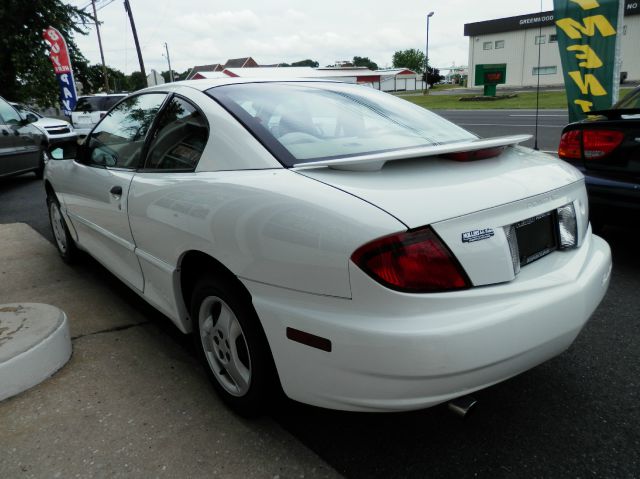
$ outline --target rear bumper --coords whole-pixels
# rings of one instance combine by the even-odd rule
[[[351,264],[353,299],[322,297],[245,281],[269,341],[284,391],[291,398],[314,405],[336,409],[366,411],[399,411],[428,407],[491,385],[523,372],[561,353],[571,344],[602,299],[608,286],[611,267],[610,249],[602,239],[589,235],[582,247],[571,252],[556,252],[524,268],[515,280],[508,283],[471,289],[466,291],[426,295],[413,295],[393,292],[378,285]],[[330,353],[286,339],[286,327],[292,327],[330,340],[333,345]]]

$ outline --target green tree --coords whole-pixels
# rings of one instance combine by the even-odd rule
[[[50,26],[56,28],[65,37],[74,69],[74,74],[78,71],[75,66],[86,66],[86,61],[73,40],[73,33],[86,34],[83,25],[92,19],[87,14],[75,7],[65,4],[60,0],[1,0],[0,5],[0,69],[0,94],[11,100],[20,101],[32,100],[43,106],[57,105],[58,88],[52,66],[48,56],[48,47],[43,38],[43,30]]]
[[[77,79],[82,82],[83,88],[83,94],[96,93],[105,91],[102,64],[93,64],[95,65],[86,66],[86,72],[79,75]],[[128,80],[125,74],[119,70],[108,66],[106,66],[109,88],[110,91],[126,91],[129,87]],[[81,66],[79,69],[84,70]]]
[[[147,81],[146,77],[142,75],[141,71],[134,71],[127,77],[128,85],[128,90],[132,91],[136,91],[147,87]]]
[[[421,50],[413,48],[395,52],[392,59],[392,64],[394,68],[406,68],[414,71],[420,74],[424,73],[425,59],[425,54]]]
[[[367,57],[363,57],[355,56],[353,58],[353,65],[356,67],[366,67],[372,70],[376,70],[378,69],[378,65]]]
[[[319,65],[319,63],[310,59],[300,61],[291,63],[292,68],[293,67],[297,67],[306,66],[317,68]]]
[[[431,88],[435,83],[441,82],[440,81],[445,78],[440,74],[439,69],[429,66],[427,68],[427,82]],[[423,81],[424,79],[424,73],[423,75]]]
[[[161,74],[165,82],[165,83],[169,83],[171,80],[171,78],[169,70],[168,70],[161,72]],[[173,77],[174,81],[179,81],[180,77],[179,73],[177,71],[173,70]]]

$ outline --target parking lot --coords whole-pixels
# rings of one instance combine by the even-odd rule
[[[70,268],[57,260],[53,247],[17,227],[31,242],[13,248],[36,248],[38,261],[50,268],[29,279],[38,282],[38,296],[69,309],[90,294],[96,300],[74,310],[76,316],[96,319],[73,326],[75,358],[52,380],[0,405],[0,477],[45,477],[61,471],[62,476],[111,476],[330,477],[335,471],[347,477],[637,477],[640,470],[640,295],[640,255],[636,252],[639,224],[624,228],[606,228],[603,235],[613,248],[614,268],[609,292],[578,340],[566,353],[520,376],[475,394],[480,404],[465,421],[450,414],[444,406],[406,414],[357,414],[322,410],[288,401],[263,420],[252,422],[237,419],[220,404],[196,362],[190,344],[173,326],[86,255],[80,265]],[[25,223],[51,242],[42,184],[31,175],[0,180],[0,230],[3,224]],[[501,134],[522,133],[524,121],[529,128],[531,117],[508,116],[465,112],[464,126],[481,134],[500,125]],[[562,120],[548,115],[542,122],[541,149],[552,149]],[[0,302],[29,299],[24,289],[5,288]],[[14,269],[0,277],[5,286],[25,272]],[[108,307],[120,312],[112,315]]]

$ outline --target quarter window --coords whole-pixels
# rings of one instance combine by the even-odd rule
[[[499,41],[495,41],[495,49],[503,49],[505,45],[505,41],[503,40],[497,40]]]
[[[147,157],[145,169],[182,170],[193,170],[201,156],[208,139],[208,127],[204,116],[192,105],[181,98],[175,97],[161,113]]]
[[[98,166],[125,168],[135,169],[139,166],[141,153],[147,133],[166,96],[166,93],[148,93],[127,98],[114,109],[100,122],[92,133],[90,139],[88,164]]]
[[[484,42],[483,45],[483,49],[486,50],[491,50],[493,45],[493,43],[491,42]]]

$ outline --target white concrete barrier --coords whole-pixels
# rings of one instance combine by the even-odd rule
[[[50,305],[33,303],[0,304],[0,401],[20,393],[40,383],[65,365],[71,355],[72,350],[67,317],[63,311]]]

